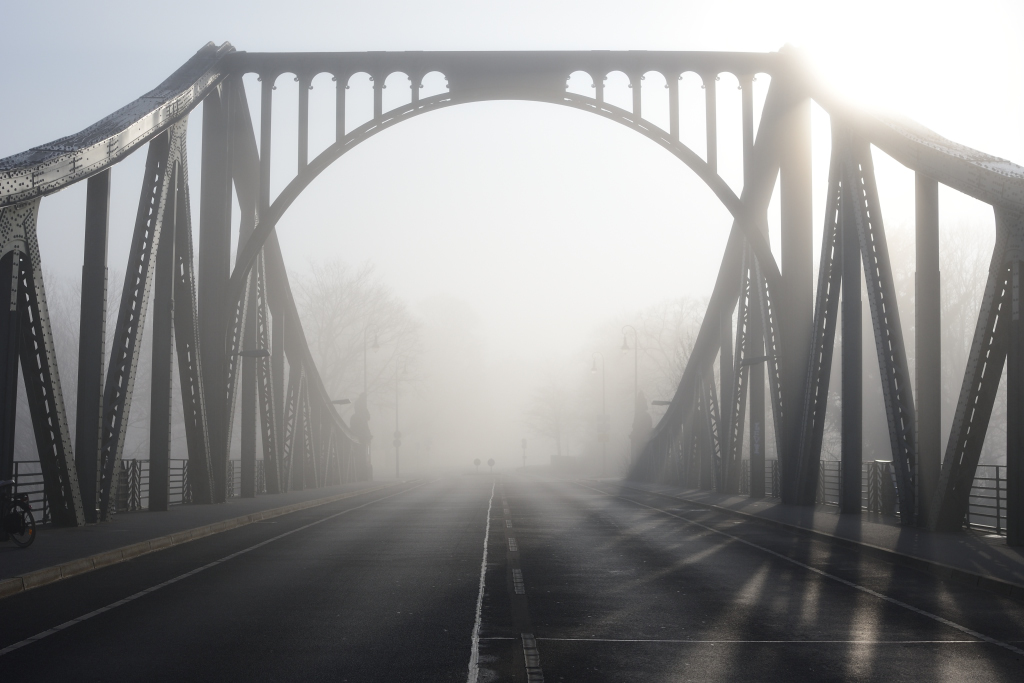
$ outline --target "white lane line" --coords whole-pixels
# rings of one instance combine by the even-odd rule
[[[521,569],[515,568],[512,569],[514,589],[516,594],[525,594],[525,585]]]
[[[721,535],[805,569],[819,575],[906,609],[978,639],[1008,650],[1020,655],[1024,655],[1024,650],[961,625],[939,616],[873,590],[811,566],[744,539],[659,508],[647,505],[631,499],[606,492],[580,483],[581,487],[623,500],[648,509],[676,518],[714,533]]]
[[[423,482],[407,489],[328,516],[231,554],[122,599],[8,646],[0,650],[0,657],[104,613],[145,596],[160,589],[178,582],[280,539],[299,532],[337,517],[423,486],[431,482]]]
[[[524,657],[528,683],[544,683],[544,678],[540,663],[539,652],[537,646],[537,640],[532,633],[523,633],[521,636],[523,644]]]
[[[978,640],[715,640],[661,639],[612,639],[590,638],[569,638],[537,637],[536,641],[570,642],[627,643],[656,643],[679,644],[869,644],[873,645],[888,644],[904,645],[909,644],[983,644]]]
[[[518,552],[518,547],[516,539],[513,537],[509,537],[507,540],[510,553],[511,552]]]
[[[485,579],[487,564],[490,520],[495,488],[496,484],[492,483],[492,489],[488,507],[480,575],[475,621],[472,633],[471,655],[468,667],[467,683],[477,683],[479,676],[479,652],[480,632],[482,617],[482,605],[485,588]]]

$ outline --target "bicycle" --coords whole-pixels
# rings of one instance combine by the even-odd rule
[[[36,536],[35,521],[27,494],[13,494],[14,484],[13,480],[0,481],[0,532],[3,536],[2,540],[11,539],[18,547],[25,548],[32,544]]]

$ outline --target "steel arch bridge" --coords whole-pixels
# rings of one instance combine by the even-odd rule
[[[1017,301],[1024,248],[1024,168],[944,139],[914,122],[863,110],[833,94],[790,50],[767,54],[690,52],[487,52],[247,53],[209,43],[157,88],[79,133],[0,161],[0,281],[12,282],[10,304],[0,335],[0,479],[11,478],[19,359],[54,521],[75,526],[111,516],[147,308],[153,300],[153,363],[150,453],[152,509],[167,507],[172,350],[177,354],[193,496],[198,503],[223,501],[236,400],[242,403],[242,495],[255,493],[255,438],[258,413],[269,493],[369,477],[368,449],[337,414],[317,372],[292,297],[274,227],[297,197],[328,166],[360,143],[407,119],[460,104],[493,100],[527,100],[571,107],[619,122],[659,144],[698,174],[732,215],[733,224],[707,311],[676,395],[632,465],[631,477],[738,493],[748,396],[751,426],[749,495],[764,496],[764,388],[767,381],[785,504],[814,504],[835,335],[842,324],[842,486],[839,503],[844,512],[861,510],[862,361],[860,279],[863,268],[887,417],[901,522],[943,530],[961,529],[1003,366],[1007,365],[1008,542],[1024,545],[1024,389],[1024,335]],[[942,183],[994,207],[996,243],[951,432],[943,452],[940,433],[939,356],[938,184]],[[75,444],[73,448],[48,318],[35,225],[40,199],[84,179],[87,185]],[[916,387],[912,384],[869,146],[875,145],[917,174]],[[147,145],[145,175],[114,336],[107,350],[104,331],[110,168]],[[275,198],[270,191],[274,81],[286,73],[298,81],[298,173]],[[716,80],[721,72],[736,75],[742,91],[743,187],[738,194],[717,172]],[[813,279],[810,162],[810,104],[813,99],[832,119],[832,151],[818,282]],[[309,159],[309,89],[319,73],[336,80],[336,140],[313,159]],[[705,88],[706,156],[702,158],[680,141],[679,78],[695,71]],[[190,111],[203,102],[199,258],[194,259],[185,135]],[[373,80],[373,119],[346,133],[344,84],[361,72]],[[641,110],[645,73],[661,73],[669,91],[668,131],[650,122]],[[613,70],[626,74],[633,92],[630,111],[605,102],[604,79]],[[781,266],[767,243],[767,209],[778,181],[782,216]],[[385,112],[382,92],[388,76],[397,72],[409,78],[410,102]],[[241,77],[255,73],[261,82],[259,145]],[[762,72],[772,78],[759,123],[755,131],[752,80]],[[435,71],[447,78],[447,92],[420,99],[423,77]],[[568,78],[579,71],[593,78],[593,98],[567,92]],[[242,215],[235,267],[230,266],[232,194]]]

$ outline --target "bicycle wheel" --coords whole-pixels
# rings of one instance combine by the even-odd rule
[[[32,544],[36,537],[34,517],[29,507],[22,501],[14,501],[11,505],[3,520],[3,527],[15,545],[24,548]]]

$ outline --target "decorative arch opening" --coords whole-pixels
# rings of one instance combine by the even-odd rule
[[[350,76],[346,84],[345,103],[345,134],[348,135],[374,118],[374,103],[373,78],[367,72],[359,72]]]

